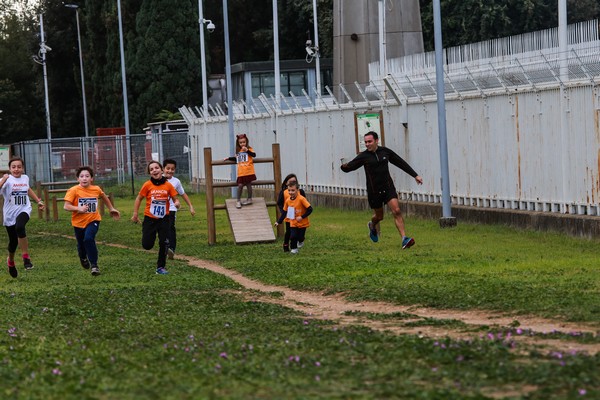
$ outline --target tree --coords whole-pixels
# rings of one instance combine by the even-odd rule
[[[448,47],[477,42],[555,27],[558,25],[558,17],[557,0],[441,0],[442,26],[443,46]],[[568,4],[568,23],[575,23],[600,17],[600,6],[596,0],[570,0]],[[431,0],[420,0],[425,51],[430,51],[434,49],[433,30],[433,13]]]
[[[184,104],[200,104],[200,60],[196,33],[197,25],[191,1],[180,0],[174,8],[171,0],[146,0],[142,4],[136,19],[136,37],[129,46],[129,57],[131,92],[132,127],[140,132],[159,110],[163,109],[174,110]]]
[[[35,138],[45,134],[43,97],[39,97],[39,92],[36,87],[36,80],[31,56],[36,51],[30,45],[30,39],[35,23],[31,17],[10,7],[13,3],[8,4],[3,1],[0,5],[0,60],[0,108],[3,112],[0,121],[0,131],[3,143],[11,143],[15,141]],[[24,8],[27,4],[21,4]]]

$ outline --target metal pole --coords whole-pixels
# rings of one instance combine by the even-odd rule
[[[81,36],[80,31],[79,10],[79,6],[75,4],[65,4],[65,7],[75,9],[76,15],[76,22],[78,42],[79,57],[80,69],[81,85],[82,89],[82,99],[83,107],[84,121],[85,137],[87,138],[89,135],[88,121],[87,110],[87,106],[85,90],[85,84],[83,64],[82,51]]]
[[[321,88],[320,65],[320,54],[319,50],[318,29],[317,4],[316,0],[313,0],[313,16],[314,30],[314,34],[316,53],[315,61],[316,85],[317,92],[320,97],[321,94]],[[318,95],[316,100],[318,99]]]
[[[385,77],[387,75],[386,72],[386,33],[385,10],[385,5],[383,0],[379,0],[378,5],[379,29],[379,58],[380,64],[379,68],[381,77]]]
[[[132,195],[135,195],[134,182],[134,175],[132,158],[131,139],[129,121],[127,88],[126,81],[126,74],[124,50],[123,29],[122,24],[121,1],[117,0],[118,12],[119,37],[120,41],[121,75],[122,73],[122,87],[124,107],[124,119],[126,134],[128,161],[128,166],[131,177],[131,181]]]
[[[227,0],[223,0],[223,10],[224,32],[226,67],[226,82],[227,104],[230,150],[230,154],[235,154],[235,141],[233,119],[234,118],[233,111],[232,88],[231,70],[230,47],[229,35],[228,16],[228,4]],[[236,175],[236,165],[231,165],[230,174],[232,182],[235,181]],[[232,197],[235,197],[235,188],[231,188]]]
[[[49,101],[48,88],[47,76],[46,57],[47,48],[45,44],[45,40],[43,22],[43,14],[39,14],[40,22],[40,50],[42,62],[43,70],[43,74],[45,94],[46,121],[47,138],[50,142],[52,139],[50,117]]]
[[[203,110],[204,115],[206,116],[208,112],[208,92],[207,87],[206,64],[205,47],[204,28],[203,5],[202,0],[198,0],[199,14],[199,25],[200,41],[201,63],[202,80]]]
[[[443,44],[442,40],[441,21],[441,13],[440,0],[433,0],[434,28],[435,59],[436,63],[436,82],[437,100],[438,118],[439,140],[441,171],[442,201],[443,211],[440,223],[441,227],[456,226],[456,219],[451,216],[451,206],[448,159],[448,149],[446,125],[445,95],[444,80]]]
[[[568,68],[567,59],[568,45],[567,22],[567,0],[558,0],[558,7],[559,24],[558,28],[560,71],[560,97],[559,101],[560,107],[560,127],[561,145],[563,149],[567,149],[569,145],[568,131],[567,96],[565,84],[568,80]],[[561,212],[565,214],[570,212],[567,202],[569,194],[568,186],[570,165],[569,158],[569,152],[563,150],[561,159],[562,169],[562,183],[563,201],[561,207]]]
[[[50,113],[49,104],[48,83],[47,76],[46,57],[47,47],[45,44],[45,40],[43,22],[43,14],[39,14],[40,22],[40,52],[42,61],[45,99],[46,127],[47,132],[48,150],[48,163],[49,181],[54,182],[52,163],[52,137],[51,130]]]
[[[207,132],[208,132],[207,128],[208,104],[208,88],[207,79],[206,60],[205,45],[204,30],[205,26],[204,25],[205,21],[203,15],[203,4],[202,0],[198,0],[199,14],[199,26],[200,42],[201,62],[202,84],[202,96],[203,102],[202,106],[203,114],[203,142],[205,147],[209,146],[208,145]]]
[[[279,43],[278,20],[278,15],[277,0],[272,0],[273,16],[273,27],[274,49],[274,62],[275,94],[276,104],[275,108],[276,110],[275,114],[277,119],[277,110],[280,110],[281,102],[280,95],[281,97],[280,66]],[[277,132],[277,127],[275,129]]]

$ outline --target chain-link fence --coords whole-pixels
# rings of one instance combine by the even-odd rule
[[[24,159],[26,172],[32,182],[57,182],[74,180],[77,168],[84,165],[90,165],[95,170],[95,183],[106,185],[127,185],[131,182],[133,192],[133,182],[139,179],[147,179],[146,167],[148,162],[154,160],[162,161],[167,158],[174,159],[177,163],[177,176],[185,180],[190,180],[190,157],[187,130],[173,133],[158,132],[139,135],[130,135],[128,139],[125,135],[70,138],[62,138],[49,140],[39,140],[15,143],[12,147],[13,155]]]

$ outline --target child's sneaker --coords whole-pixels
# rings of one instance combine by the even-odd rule
[[[283,246],[283,250],[284,252],[288,252],[290,251],[289,246],[288,244],[284,244]]]
[[[402,249],[406,249],[409,248],[415,244],[415,240],[412,238],[408,237],[404,237],[402,243]]]
[[[290,252],[292,254],[298,254],[298,250],[297,248],[295,249],[291,249]]]
[[[242,205],[250,205],[252,204],[252,200],[253,199],[250,198],[246,199],[243,203],[242,201]]]
[[[168,248],[167,252],[167,256],[169,260],[173,260],[174,258],[175,253],[174,252],[172,249]]]
[[[377,229],[373,226],[372,221],[369,221],[368,223],[369,233],[370,239],[374,242],[378,242],[378,234]]]
[[[7,257],[7,264],[9,273],[13,278],[17,278],[18,274],[18,272],[14,263],[14,261],[11,263],[9,259]]]
[[[91,272],[92,276],[96,276],[100,275],[100,271],[97,265],[93,265],[91,268]]]
[[[90,267],[90,263],[88,259],[87,258],[83,259],[80,258],[80,262],[81,266],[85,269],[89,269]]]
[[[237,201],[236,204],[236,208],[239,209],[243,206],[242,205],[240,201]]]
[[[156,269],[156,274],[165,275],[169,273],[167,269],[163,267],[160,267]]]
[[[304,242],[298,242],[297,244],[297,248],[299,249],[303,247],[304,246]]]
[[[34,268],[34,267],[30,259],[31,258],[23,258],[24,267],[26,270],[30,270]]]

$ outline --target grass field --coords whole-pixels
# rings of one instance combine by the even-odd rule
[[[22,399],[87,398],[102,399],[307,398],[340,399],[398,398],[451,399],[476,398],[600,398],[600,356],[489,337],[491,328],[467,328],[473,332],[468,339],[385,332],[364,325],[346,326],[331,320],[315,320],[292,309],[253,298],[253,293],[227,277],[174,260],[168,262],[169,276],[155,276],[156,251],[141,251],[141,226],[130,223],[133,198],[115,201],[123,216],[122,221],[103,220],[97,240],[129,247],[99,246],[102,275],[94,278],[79,266],[74,240],[58,235],[73,235],[66,212],[58,223],[47,223],[34,218],[27,224],[35,270],[21,271],[18,279],[12,279],[5,270],[0,276],[0,398]],[[208,247],[204,198],[194,194],[195,219],[184,210],[178,214],[178,253],[214,262],[260,282],[303,291],[342,294],[351,301],[373,301],[456,310],[480,310],[510,314],[518,328],[520,317],[531,315],[600,328],[600,243],[554,234],[520,231],[498,226],[459,224],[455,229],[440,230],[437,222],[408,217],[407,226],[417,245],[402,252],[392,219],[385,218],[379,243],[370,243],[366,227],[369,213],[316,208],[312,216],[306,244],[297,257],[282,253],[280,243],[234,246],[224,210],[217,213],[217,244]],[[557,342],[566,339],[599,345],[598,334],[572,336],[572,332],[552,333]],[[419,324],[463,329],[457,321],[429,319]],[[364,317],[373,321],[402,320],[406,315],[369,314]]]

